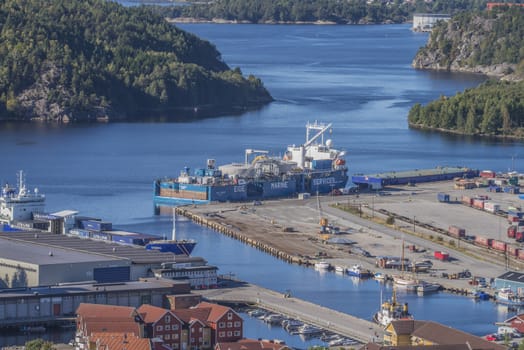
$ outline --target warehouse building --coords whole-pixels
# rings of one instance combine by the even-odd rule
[[[203,266],[207,263],[202,257],[193,257],[160,252],[155,250],[149,250],[139,247],[67,236],[45,232],[31,232],[3,232],[0,236],[0,249],[3,253],[0,257],[0,287],[29,287],[51,285],[66,282],[95,281],[99,283],[133,281],[146,277],[152,276],[152,271],[162,267],[164,263],[175,262],[189,266]]]
[[[449,14],[439,14],[417,13],[419,14],[414,14],[413,19],[413,23],[412,30],[419,32],[427,32],[431,31],[435,24],[440,21],[449,21],[451,17]]]
[[[505,288],[511,288],[515,292],[521,295],[524,295],[524,274],[518,272],[512,271],[508,271],[494,279],[492,287],[496,289]]]
[[[74,319],[76,310],[81,303],[86,303],[110,305],[138,307],[145,304],[166,308],[171,307],[169,297],[180,296],[187,298],[190,292],[189,283],[180,281],[153,279],[121,283],[77,283],[63,284],[52,286],[24,288],[5,290],[0,293],[0,328],[10,327],[40,325],[49,325],[70,322]]]
[[[451,180],[458,177],[461,178],[470,178],[478,176],[479,172],[478,170],[460,167],[438,167],[434,169],[418,169],[407,171],[395,171],[370,175],[357,174],[352,176],[352,182],[360,188],[377,189],[381,189],[387,186],[414,184],[426,182]]]

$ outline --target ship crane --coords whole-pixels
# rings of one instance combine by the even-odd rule
[[[250,149],[246,149],[245,152],[245,162],[246,166],[248,164],[249,156],[249,155],[254,154],[268,154],[269,152],[270,151],[262,150]]]
[[[316,124],[309,124],[309,123],[305,126],[307,127],[306,136],[306,143],[302,146],[305,148],[309,147],[315,140],[322,136],[322,144],[324,144],[323,136],[326,131],[332,126],[332,123],[326,124],[328,125],[315,123]],[[309,135],[310,130],[319,130],[317,134],[310,138]]]

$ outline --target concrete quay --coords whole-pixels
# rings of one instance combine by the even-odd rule
[[[293,318],[318,327],[356,340],[362,343],[366,343],[372,341],[380,342],[383,340],[384,330],[378,325],[372,322],[365,320],[331,309],[290,296],[247,283],[232,280],[228,280],[224,286],[218,289],[202,290],[194,291],[210,302],[248,304]]]

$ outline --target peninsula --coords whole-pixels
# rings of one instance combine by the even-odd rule
[[[190,119],[198,117],[238,112],[259,107],[273,100],[260,79],[253,76],[244,77],[239,68],[232,69],[222,60],[221,55],[212,44],[173,26],[146,7],[125,7],[117,3],[102,0],[86,1],[77,0],[25,1],[8,0],[0,3],[0,18],[3,18],[0,39],[0,120],[23,121],[35,120],[50,121],[135,120],[141,118],[181,118]]]

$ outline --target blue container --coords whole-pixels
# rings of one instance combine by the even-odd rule
[[[442,193],[438,193],[437,197],[439,202],[448,202],[450,201],[450,197],[449,194]]]
[[[82,225],[85,230],[86,229],[94,231],[108,231],[112,230],[112,224],[111,222],[107,222],[94,220],[86,220],[82,222]]]
[[[91,238],[95,240],[107,241],[111,240],[109,234],[104,232],[94,231],[96,232],[91,232],[90,237]]]
[[[69,231],[69,234],[72,235],[77,236],[81,238],[90,238],[91,232],[91,231],[83,229],[78,228],[74,228]]]

